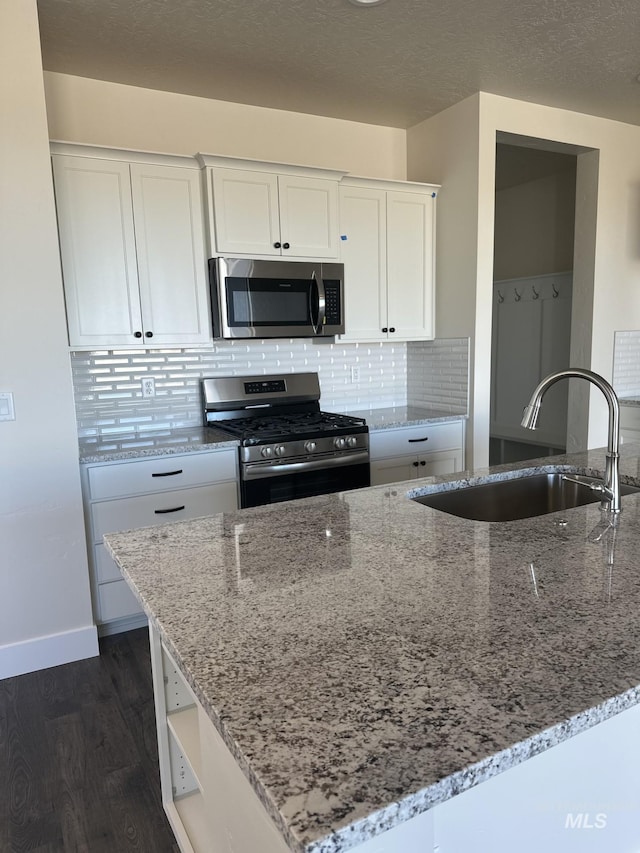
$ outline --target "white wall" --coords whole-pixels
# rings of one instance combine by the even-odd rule
[[[491,330],[496,133],[503,131],[597,150],[597,213],[594,260],[587,259],[582,270],[574,264],[575,292],[588,292],[589,282],[581,280],[590,266],[593,270],[593,326],[591,334],[591,369],[612,380],[614,331],[640,327],[640,232],[640,127],[480,92],[478,100],[478,128],[469,124],[466,130],[478,147],[466,153],[464,160],[477,162],[477,185],[469,180],[467,198],[460,190],[455,158],[444,162],[435,179],[444,185],[438,201],[445,199],[453,186],[464,221],[459,225],[439,220],[439,229],[453,228],[457,235],[439,238],[438,301],[449,303],[447,335],[467,335],[471,326],[465,302],[475,301],[475,337],[471,344],[474,369],[470,394],[474,402],[473,441],[475,466],[485,465],[488,458]],[[459,128],[437,116],[408,131],[408,176],[413,179],[435,147],[446,152],[448,147],[458,150],[464,142],[458,138]],[[588,447],[606,444],[607,410],[597,389],[591,392]],[[477,270],[462,283],[456,273],[457,262],[452,253],[471,256],[477,252]],[[475,213],[477,232],[464,214],[464,204]],[[576,260],[579,252],[578,238],[589,229],[587,224],[576,232]],[[580,197],[581,168],[578,164],[578,193]],[[458,319],[454,317],[456,305],[463,306]],[[584,170],[595,176],[596,168]],[[451,109],[462,109],[466,102]],[[596,164],[595,155],[588,165]]]
[[[45,85],[50,137],[59,140],[180,154],[209,153],[343,169],[359,175],[396,179],[406,179],[406,134],[404,130],[279,110],[270,109],[141,88],[61,74],[45,72]]]
[[[568,170],[506,188],[496,193],[494,270],[493,275],[495,280],[532,276],[568,271],[573,269],[573,256],[575,205],[575,170]]]
[[[36,7],[36,0],[5,0],[0,5],[0,112],[3,121],[0,136],[0,390],[14,392],[16,421],[0,422],[0,539],[2,546],[0,566],[0,678],[97,654],[97,638],[92,619],[79,478],[77,442],[52,187]]]

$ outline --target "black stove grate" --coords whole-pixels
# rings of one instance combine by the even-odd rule
[[[360,432],[366,430],[366,420],[346,415],[323,412],[301,413],[277,415],[272,413],[263,417],[251,417],[212,421],[210,425],[223,430],[238,438],[245,444],[257,444],[263,442],[292,440],[345,432]]]

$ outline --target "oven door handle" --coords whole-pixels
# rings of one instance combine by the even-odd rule
[[[315,284],[317,294],[318,310],[316,323],[311,315],[311,321],[313,328],[314,334],[319,335],[323,333],[323,327],[326,322],[326,294],[323,280],[318,274],[315,268],[312,273],[312,279]],[[310,306],[310,315],[311,313],[311,304]]]
[[[247,464],[243,467],[242,478],[245,481],[296,473],[339,467],[369,462],[369,453],[366,449],[356,452],[328,458],[290,463],[264,463],[260,462]]]

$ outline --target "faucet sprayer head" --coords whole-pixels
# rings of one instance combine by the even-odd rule
[[[537,421],[541,405],[540,401],[533,403],[529,403],[524,409],[521,424],[522,427],[533,430],[536,429]]]

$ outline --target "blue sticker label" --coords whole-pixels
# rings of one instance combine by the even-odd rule
[[[340,239],[343,241],[346,241],[347,239],[347,235],[340,235]]]

